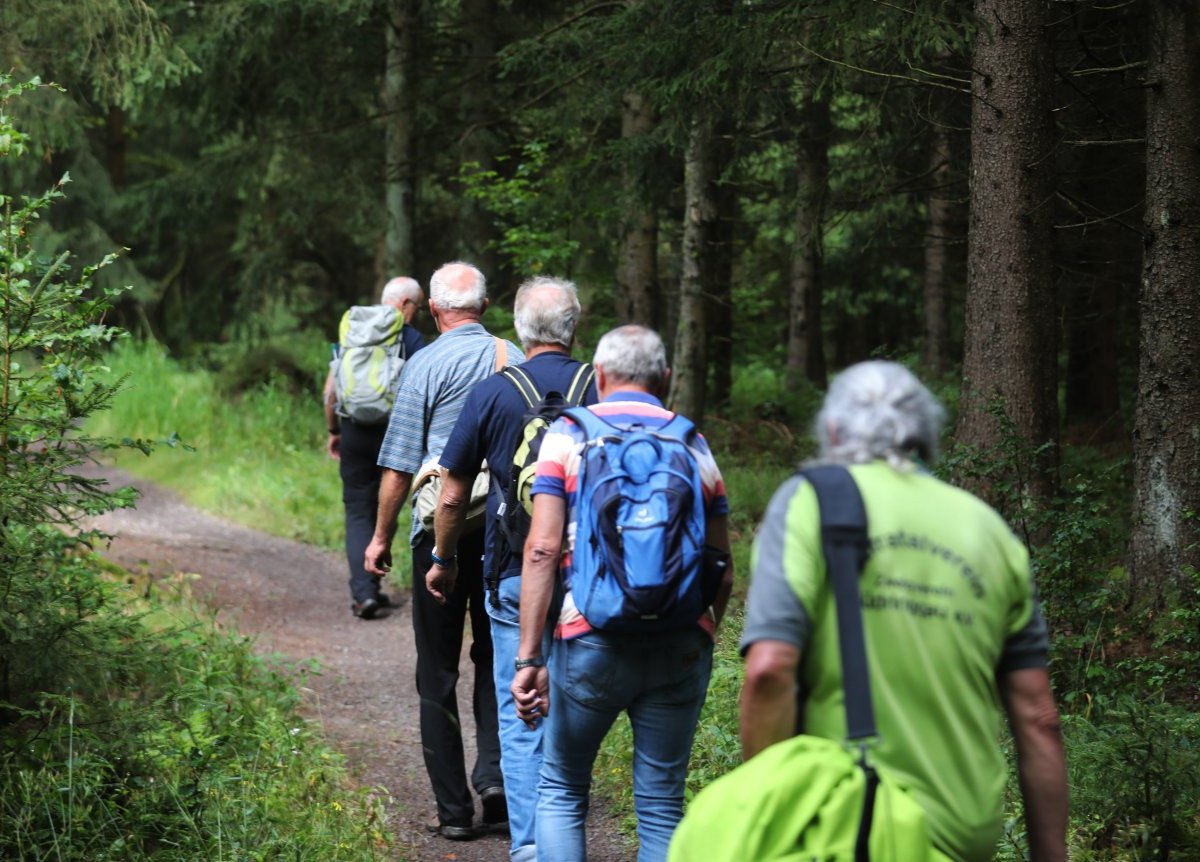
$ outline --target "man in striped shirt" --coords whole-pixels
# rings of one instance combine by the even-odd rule
[[[628,713],[634,735],[633,778],[641,862],[664,861],[672,832],[682,816],[685,781],[693,736],[711,672],[713,634],[723,614],[732,584],[732,566],[727,566],[714,601],[691,626],[648,633],[618,633],[595,629],[581,612],[572,593],[572,557],[577,529],[576,490],[581,456],[588,439],[582,428],[565,415],[549,427],[541,445],[533,491],[532,523],[525,550],[520,605],[520,642],[512,691],[518,715],[530,725],[546,717],[536,830],[538,857],[563,862],[586,859],[584,826],[593,764],[600,742],[622,709]],[[640,326],[624,326],[602,337],[593,359],[600,402],[588,409],[617,429],[639,425],[652,432],[675,418],[660,402],[669,378],[663,343],[655,332]],[[703,437],[697,434],[687,443],[701,479],[707,543],[727,555],[729,548],[727,522],[728,506],[723,479]],[[553,597],[559,561],[564,594],[548,669],[542,656],[542,636]]]
[[[495,692],[492,681],[492,648],[483,587],[483,530],[461,537],[457,559],[438,556],[432,532],[425,532],[415,514],[411,528],[413,585],[412,595],[422,747],[437,806],[440,835],[453,841],[474,838],[474,802],[467,782],[456,692],[464,623],[469,614],[473,640],[470,655],[475,667],[472,701],[476,726],[477,757],[470,781],[483,802],[485,825],[507,820],[502,783]],[[409,360],[402,372],[378,463],[383,469],[374,537],[365,553],[365,569],[381,578],[391,567],[391,547],[401,506],[409,493],[414,473],[440,457],[470,391],[498,368],[524,359],[517,346],[491,336],[479,322],[488,305],[484,275],[470,264],[455,262],[444,265],[430,279],[429,309],[441,337]],[[455,587],[442,605],[421,587],[434,560],[443,565],[460,565]]]

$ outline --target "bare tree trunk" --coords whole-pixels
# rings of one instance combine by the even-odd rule
[[[924,325],[923,365],[930,374],[940,375],[947,370],[949,356],[948,277],[951,231],[951,203],[949,199],[951,182],[950,141],[946,126],[935,122],[932,128],[932,141],[929,166],[931,187],[927,199],[927,224],[924,245],[924,262],[923,303]]]
[[[475,162],[486,171],[495,168],[495,140],[489,128],[493,101],[492,70],[496,52],[496,0],[461,0],[465,57],[461,66],[468,83],[462,88],[462,114],[465,128],[461,141],[462,162]],[[464,196],[462,200],[461,232],[459,244],[462,257],[478,266],[489,280],[500,283],[505,281],[500,270],[502,263],[494,248],[497,233],[493,220],[480,203]]]
[[[795,242],[791,269],[786,367],[789,385],[794,386],[806,379],[823,388],[827,377],[823,339],[822,315],[823,283],[822,277],[824,213],[828,192],[828,145],[831,126],[828,103],[809,94],[800,115],[800,134],[797,170],[797,198],[795,218]]]
[[[733,183],[719,183],[716,189],[717,216],[714,225],[707,270],[711,275],[708,290],[708,330],[713,381],[711,405],[725,408],[730,402],[733,383],[733,369],[734,319],[732,293],[734,250],[734,236],[738,215],[738,196]],[[731,156],[729,142],[734,139],[733,130],[723,129],[719,135],[718,166],[728,165]]]
[[[385,187],[387,222],[384,247],[383,274],[385,280],[398,275],[412,275],[414,266],[413,237],[413,158],[414,101],[412,95],[411,68],[416,20],[414,0],[391,0],[386,30],[386,68],[383,83],[382,101],[386,119]]]
[[[1132,583],[1142,599],[1162,607],[1186,578],[1185,567],[1200,567],[1200,533],[1196,514],[1200,509],[1200,331],[1200,151],[1200,53],[1196,49],[1200,35],[1200,11],[1194,2],[1162,0],[1150,4],[1150,49],[1147,96],[1145,245],[1141,299],[1140,362],[1134,437],[1135,494],[1134,519],[1129,558]]]
[[[647,195],[644,166],[626,160],[622,172],[624,211],[620,227],[620,246],[617,265],[617,311],[621,322],[642,324],[651,327],[658,326],[657,214]],[[653,130],[655,121],[651,109],[639,94],[629,91],[622,100],[622,136],[626,141],[647,135]]]
[[[1051,164],[1050,85],[1053,78],[1046,28],[1047,0],[975,0],[979,26],[973,61],[972,155],[963,391],[958,431],[959,440],[981,452],[991,452],[1006,432],[988,405],[999,398],[1025,451],[1039,453],[1010,477],[1024,499],[1047,499],[1056,485],[1058,410],[1056,396],[1056,308],[1051,271]]]
[[[693,121],[685,156],[685,207],[678,319],[673,355],[673,370],[670,398],[672,408],[697,422],[701,421],[704,413],[707,369],[706,310],[707,251],[710,244],[717,213],[715,190],[715,136],[712,118],[703,117]]]

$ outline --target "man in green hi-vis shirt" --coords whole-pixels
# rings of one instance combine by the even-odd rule
[[[868,361],[849,368],[834,380],[816,423],[822,462],[848,465],[864,499],[872,551],[860,582],[865,633],[878,732],[874,758],[910,787],[926,813],[935,848],[958,862],[990,861],[1001,833],[1006,766],[999,742],[1003,714],[1014,736],[1032,858],[1037,862],[1066,859],[1067,788],[1062,738],[1046,667],[1048,639],[1029,568],[1027,551],[995,511],[973,496],[932,477],[920,465],[934,456],[943,412],[929,391],[902,365]],[[797,475],[776,491],[756,539],[742,646],[747,665],[741,708],[742,746],[747,759],[802,727],[805,733],[841,740],[846,732],[835,610],[822,553],[819,510],[812,487]],[[797,680],[803,693],[801,721],[797,722]]]

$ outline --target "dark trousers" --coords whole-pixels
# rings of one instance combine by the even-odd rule
[[[502,783],[496,697],[492,670],[493,652],[483,579],[484,531],[480,530],[461,539],[458,548],[458,579],[445,605],[438,604],[425,589],[425,575],[432,563],[433,537],[424,533],[413,549],[413,620],[417,658],[416,682],[420,701],[420,727],[425,763],[437,803],[439,823],[446,825],[471,825],[474,814],[474,803],[466,780],[465,761],[456,691],[465,620],[469,617],[472,635],[470,657],[474,667],[472,706],[476,728],[477,757],[470,781],[477,792]]]
[[[341,423],[340,457],[339,468],[343,490],[342,496],[345,514],[345,544],[349,575],[349,586],[353,600],[360,603],[374,597],[380,589],[380,580],[364,570],[365,551],[374,533],[382,468],[377,465],[378,454],[388,425],[360,425],[344,418]]]

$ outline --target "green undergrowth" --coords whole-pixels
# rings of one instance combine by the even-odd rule
[[[41,649],[58,652],[62,661],[51,686],[22,688],[31,694],[0,706],[0,858],[53,862],[228,860],[364,860],[382,859],[390,840],[385,830],[382,793],[352,789],[343,760],[301,716],[298,690],[306,670],[256,656],[248,640],[226,631],[187,602],[185,577],[168,584],[137,583],[125,573],[102,575],[95,560],[80,557],[45,577],[71,579],[61,587],[79,600],[59,613],[60,627]]]
[[[253,374],[246,380],[228,368],[256,368],[254,360],[232,358],[224,373],[171,359],[160,346],[147,342],[124,342],[112,351],[107,360],[114,377],[128,377],[126,387],[114,400],[111,409],[92,418],[89,429],[98,434],[121,438],[178,439],[182,445],[156,451],[152,457],[126,451],[115,458],[116,465],[174,490],[196,507],[274,535],[299,540],[330,550],[342,550],[344,540],[343,513],[338,465],[325,452],[326,435],[320,399],[323,369],[319,348],[289,347],[298,356],[286,366],[308,368],[308,386],[299,386],[292,377]],[[405,525],[409,522],[405,511],[394,547],[396,579],[401,581],[409,570]]]

